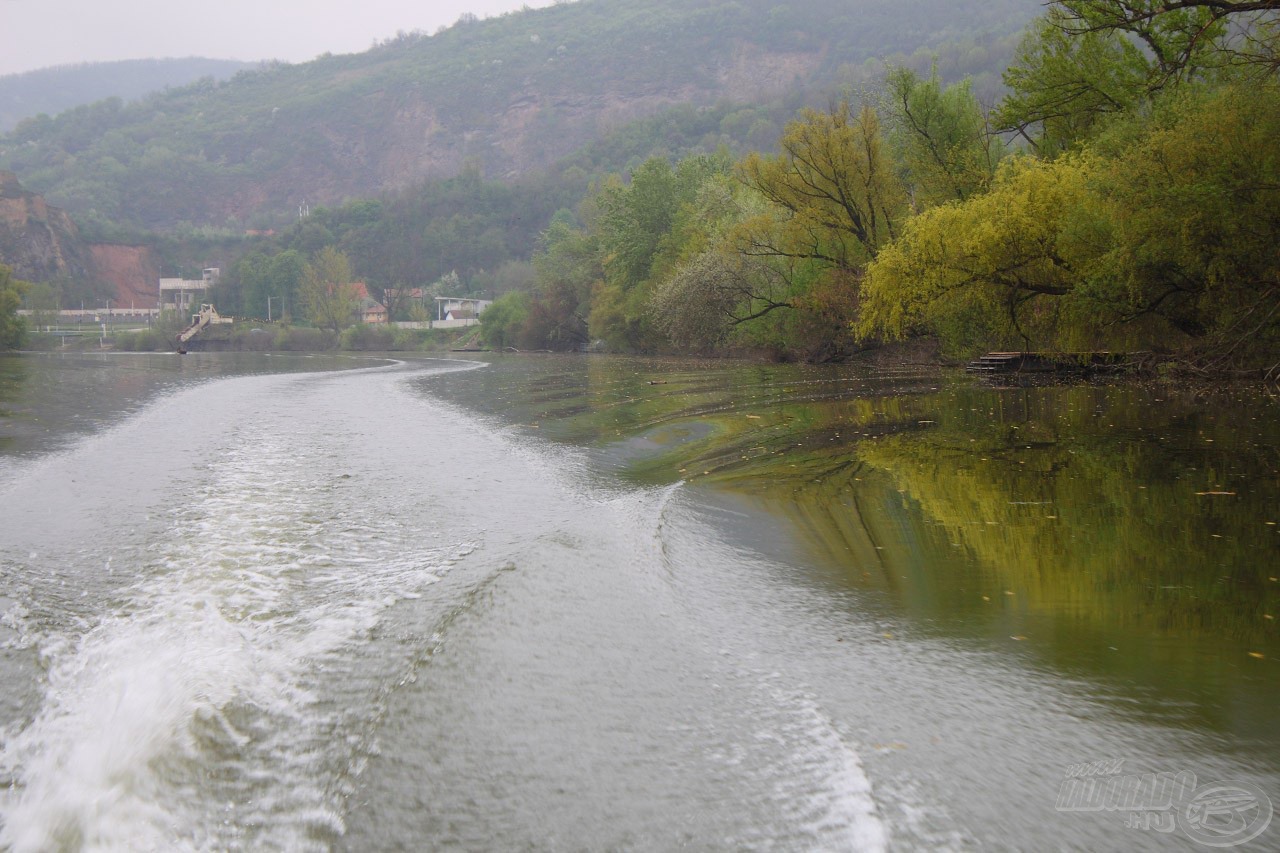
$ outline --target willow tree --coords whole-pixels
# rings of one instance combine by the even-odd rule
[[[1064,12],[1055,7],[1032,25],[1002,78],[1009,91],[994,113],[997,126],[1020,135],[1042,155],[1051,156],[1094,134],[1108,119],[1134,107],[1145,95],[1150,75],[1149,59],[1138,44],[1109,32],[1070,33],[1063,25]]]
[[[1275,362],[1280,346],[1280,84],[1274,81],[1188,90],[1163,100],[1150,114],[1134,118],[1094,146],[1108,154],[1096,183],[1112,226],[1111,248],[1099,261],[1085,285],[1101,316],[1113,324],[1157,320],[1185,341],[1206,364]]]
[[[1059,0],[1058,26],[1071,35],[1094,33],[1114,33],[1129,36],[1143,46],[1150,60],[1155,82],[1162,87],[1167,80],[1192,78],[1223,67],[1251,70],[1264,74],[1275,71],[1280,62],[1280,30],[1280,0]]]
[[[876,112],[866,105],[856,112],[846,101],[825,112],[806,110],[786,128],[780,141],[781,154],[767,157],[752,153],[741,165],[742,178],[779,212],[778,216],[758,218],[742,232],[741,247],[746,255],[814,260],[844,272],[859,274],[881,247],[894,238],[907,206],[905,193],[892,165]]]
[[[331,246],[326,246],[319,251],[316,256],[304,269],[300,292],[306,308],[308,318],[315,326],[340,331],[353,323],[359,307],[359,298],[354,285],[349,261],[345,254]]]
[[[1051,161],[1016,156],[1002,164],[989,191],[970,200],[932,208],[911,220],[899,240],[883,250],[868,269],[857,332],[866,337],[902,338],[917,332],[938,333],[951,351],[958,353],[994,344],[1030,346],[1060,341],[1072,316],[1063,310],[1090,259],[1099,255],[1108,244],[1096,245],[1090,227],[1096,202],[1089,187],[1093,164],[1081,157],[1064,157]]]
[[[996,112],[1001,127],[1018,132],[1045,153],[1053,153],[1092,136],[1113,118],[1188,82],[1230,79],[1268,79],[1280,68],[1280,0],[1057,0],[1030,30],[1003,79],[1010,92]]]
[[[796,308],[793,279],[786,265],[717,248],[710,248],[684,263],[658,287],[651,302],[657,327],[678,347],[702,350],[714,349],[728,343],[738,327],[761,319],[778,310]]]
[[[847,331],[857,314],[861,283],[866,265],[896,236],[909,209],[907,196],[892,162],[877,114],[867,106],[855,111],[846,101],[825,112],[806,110],[784,130],[778,156],[750,155],[740,166],[741,179],[765,201],[765,211],[741,222],[732,238],[737,251],[786,274],[791,291],[787,301],[804,315],[804,322],[797,324],[786,347],[813,361],[840,358],[854,344]]]
[[[897,67],[888,74],[884,99],[890,142],[916,211],[942,203],[969,198],[986,189],[1005,150],[1004,142],[990,128],[968,80],[944,86],[934,68],[928,77],[922,77],[910,69]]]

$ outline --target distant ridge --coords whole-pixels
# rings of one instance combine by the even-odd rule
[[[166,88],[183,86],[205,77],[224,80],[253,65],[239,61],[192,57],[186,58],[146,59],[64,65],[0,76],[0,134],[14,129],[21,120],[41,114],[54,115],[78,106],[114,97],[129,101]]]
[[[296,218],[301,204],[336,206],[350,199],[384,197],[472,171],[489,180],[514,182],[539,173],[624,129],[679,108],[698,114],[727,105],[775,107],[781,124],[805,103],[820,106],[837,87],[871,85],[886,61],[927,69],[936,55],[944,75],[975,75],[995,85],[1026,23],[1043,9],[1039,0],[697,0],[582,0],[480,20],[464,20],[433,35],[405,33],[362,53],[324,56],[302,64],[269,63],[221,82],[206,80],[129,103],[100,102],[22,125],[0,140],[0,168],[12,169],[30,187],[76,215],[163,232],[185,223],[238,230],[276,227]],[[639,154],[684,144],[658,120]],[[725,134],[717,126],[704,144],[713,150]],[[751,138],[749,115],[737,135],[728,141]],[[767,146],[777,137],[765,128],[755,135]]]

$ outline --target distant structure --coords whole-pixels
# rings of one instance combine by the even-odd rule
[[[193,306],[197,306],[206,301],[209,291],[218,284],[220,277],[220,268],[207,268],[202,271],[202,279],[159,278],[159,307],[162,312],[173,310],[181,314],[186,314],[192,311]]]
[[[367,285],[363,282],[352,282],[350,286],[358,302],[358,312],[361,322],[368,325],[385,325],[388,321],[387,309],[370,295]]]
[[[453,326],[468,326],[478,324],[479,315],[492,304],[492,300],[451,297],[435,297],[437,316],[433,326],[439,328],[447,328]]]

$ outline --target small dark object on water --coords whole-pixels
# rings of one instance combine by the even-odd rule
[[[661,385],[668,384],[666,380],[651,380],[646,384],[653,385]]]

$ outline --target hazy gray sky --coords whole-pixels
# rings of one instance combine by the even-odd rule
[[[198,56],[247,60],[277,59],[294,62],[308,60],[324,52],[347,53],[366,50],[374,40],[392,37],[399,30],[435,31],[439,26],[452,24],[466,11],[484,18],[523,7],[546,7],[550,0],[0,0],[0,75],[69,63],[124,59]]]

